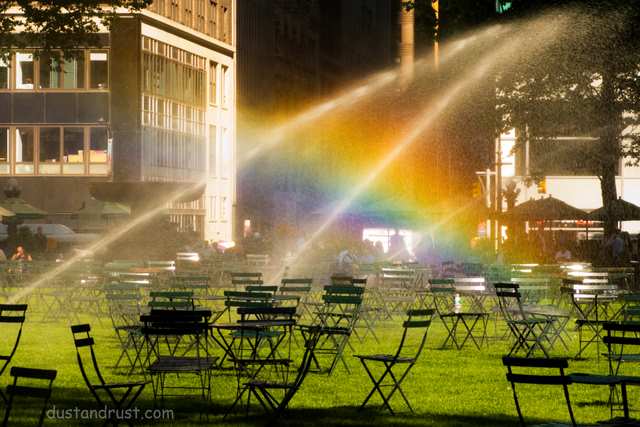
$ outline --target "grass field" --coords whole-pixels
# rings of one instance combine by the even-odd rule
[[[332,376],[310,374],[293,400],[285,416],[277,421],[277,425],[352,425],[497,426],[512,426],[518,423],[510,387],[506,380],[501,358],[508,346],[508,341],[493,339],[480,352],[469,344],[461,351],[439,348],[444,338],[444,326],[436,320],[430,329],[427,346],[403,387],[416,412],[411,414],[404,406],[400,396],[394,396],[393,405],[398,413],[394,417],[372,405],[361,412],[358,407],[372,386],[359,362],[348,353],[351,375],[340,365]],[[84,409],[97,408],[84,383],[77,365],[70,328],[71,320],[43,324],[30,306],[21,342],[11,366],[20,366],[58,369],[52,404],[58,409],[80,408]],[[193,397],[167,399],[165,407],[174,411],[174,420],[158,420],[148,424],[187,425],[263,425],[270,422],[258,408],[247,418],[242,410],[223,421],[222,416],[235,397],[236,380],[230,371],[215,372],[212,384],[212,403],[206,404]],[[554,386],[549,387],[523,386],[520,390],[524,413],[532,424],[554,420],[569,421],[561,388]],[[607,388],[572,385],[570,391],[578,423],[590,423],[610,418]],[[92,323],[101,365],[108,381],[127,381],[127,377],[112,369],[120,349],[108,317],[99,318],[82,314],[80,320]],[[376,325],[381,344],[369,338],[362,344],[352,340],[357,352],[362,354],[394,351],[401,333],[401,319]],[[584,361],[571,361],[569,372],[607,372],[607,361],[601,358],[597,363],[595,346]],[[45,419],[45,425],[102,425],[99,421],[86,421]],[[153,394],[149,385],[138,400],[140,409],[153,408]],[[18,425],[33,413],[16,412],[18,418],[11,425]],[[0,379],[3,390],[9,382],[8,370]],[[631,407],[637,402],[635,390],[630,390]],[[577,350],[577,335],[573,337],[571,355]],[[629,366],[628,373],[640,372],[635,366]],[[0,346],[6,346],[8,342],[4,338]],[[179,381],[189,381],[186,376]]]

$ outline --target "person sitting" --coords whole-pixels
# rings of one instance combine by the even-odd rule
[[[12,255],[11,260],[14,261],[32,261],[32,258],[30,254],[24,250],[24,246],[18,245],[14,254]]]

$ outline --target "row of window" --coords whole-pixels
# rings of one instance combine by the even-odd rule
[[[0,61],[0,89],[23,90],[84,90],[88,89],[103,90],[108,88],[109,76],[109,59],[107,51],[84,50],[76,58],[62,59],[62,54],[58,52],[42,53],[38,56],[29,51],[20,51],[12,53],[8,61]]]
[[[206,71],[202,69],[197,69],[165,57],[147,52],[143,52],[143,91],[148,94],[154,95],[174,100],[198,107],[204,107],[206,103]]]
[[[157,13],[177,22],[229,44],[232,44],[232,13],[230,0],[156,0],[148,7],[151,11]]]
[[[142,125],[157,128],[166,129],[193,135],[203,136],[205,131],[205,115],[204,111],[181,103],[171,101],[148,95],[143,95],[142,106],[143,106],[142,119]]]
[[[176,171],[177,175],[170,177],[179,180],[185,179],[201,178],[206,168],[205,143],[204,137],[199,137],[194,135],[169,131],[163,129],[143,128],[144,160],[146,166],[175,169],[185,171],[185,173]]]
[[[142,50],[170,59],[197,69],[204,70],[206,65],[206,59],[203,57],[189,52],[185,50],[168,44],[143,35],[142,40]]]
[[[0,127],[0,173],[5,174],[32,175],[103,175],[108,173],[110,160],[107,131],[106,127],[25,127]]]

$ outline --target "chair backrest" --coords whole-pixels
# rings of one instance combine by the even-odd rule
[[[270,262],[270,256],[267,254],[247,254],[246,256],[247,264],[250,266],[259,267],[263,267],[267,266]]]
[[[38,425],[41,426],[43,422],[47,405],[51,397],[53,384],[57,374],[57,370],[26,368],[13,366],[10,371],[10,374],[13,378],[13,383],[7,386],[7,394],[9,398],[3,422],[3,426],[8,426],[10,415],[14,402],[15,397],[20,397],[41,399],[43,403],[42,409],[40,413]],[[28,381],[28,385],[23,384],[24,380]]]
[[[455,308],[455,279],[451,278],[429,279],[429,291],[433,298],[434,306],[438,314],[441,315],[447,313],[453,312]]]
[[[263,283],[262,272],[230,272],[231,280],[231,284],[236,288],[240,288],[249,285],[262,285]]]
[[[495,283],[494,286],[500,311],[505,320],[508,322],[525,320],[527,317],[523,309],[521,298],[521,294],[519,290],[519,284],[515,283]]]
[[[407,311],[407,318],[403,323],[403,333],[395,357],[404,357],[417,360],[423,349],[426,342],[427,334],[434,313],[434,309],[411,309]]]
[[[250,322],[254,321],[258,322],[268,320],[279,320],[292,321],[296,313],[296,307],[240,307],[236,310],[242,322]]]
[[[150,260],[146,262],[146,267],[171,272],[175,271],[176,267],[176,261],[174,260],[160,261],[162,260]]]
[[[322,295],[323,305],[320,311],[319,317],[324,326],[330,327],[335,326],[344,327],[351,330],[357,321],[364,296],[365,288],[360,286],[346,285],[329,285],[324,287],[324,294]],[[342,315],[335,318],[334,314]]]
[[[607,346],[610,375],[617,375],[625,359],[624,355],[633,355],[634,358],[640,351],[640,323],[633,321],[623,321],[621,322],[604,322],[603,327],[606,334],[602,339],[603,343]]]
[[[195,310],[153,310],[148,314],[139,317],[142,324],[141,332],[145,338],[146,351],[159,357],[164,356],[172,356],[189,351],[193,353],[198,357],[208,354],[208,342],[206,338],[209,328],[209,320],[212,314],[210,310],[201,309]],[[175,345],[162,345],[169,342],[167,339],[181,338],[188,337],[188,339],[178,339]],[[185,348],[178,351],[177,346],[183,344]]]
[[[456,292],[467,293],[482,292],[486,290],[485,278],[480,276],[474,277],[460,277],[454,278],[454,287]]]
[[[330,279],[330,284],[333,285],[337,286],[342,285],[351,285],[353,278],[353,276],[347,275],[332,275]]]
[[[287,295],[294,295],[305,296],[311,291],[313,283],[313,278],[283,278],[281,281],[281,285],[279,289],[280,294]]]
[[[397,268],[382,268],[380,276],[381,280],[381,286],[388,288],[409,288],[413,287],[415,279],[415,272],[413,269]]]
[[[152,309],[162,309],[185,310],[193,310],[195,306],[193,295],[193,291],[153,291],[149,292],[150,300],[147,305]]]
[[[101,402],[100,398],[95,389],[96,385],[105,385],[105,380],[101,373],[94,348],[95,343],[91,333],[91,326],[88,324],[79,324],[71,326],[71,330],[73,337],[77,355],[77,361],[83,378],[90,391],[99,402]],[[88,363],[87,358],[90,358],[90,363]],[[92,372],[87,368],[92,367]]]
[[[229,291],[224,291],[225,302],[224,303],[225,307],[230,308],[237,307],[235,308],[244,307],[272,307],[274,304],[273,297],[273,293],[269,292]]]
[[[278,286],[274,285],[266,285],[260,284],[262,285],[249,285],[245,286],[245,291],[250,292],[264,292],[273,294],[277,293],[278,289]]]
[[[530,303],[534,304],[538,302],[544,297],[548,295],[551,289],[549,277],[533,276],[513,276],[510,281],[519,285],[519,291],[521,294],[522,301],[526,303]]]
[[[564,369],[568,368],[568,363],[567,359],[561,358],[529,358],[511,357],[505,356],[502,360],[508,371],[506,377],[511,385],[516,406],[521,425],[525,425],[519,402],[517,395],[515,384],[558,385],[562,386],[570,417],[573,426],[577,426],[571,406],[568,389],[568,385],[572,383],[571,378],[565,375]],[[557,369],[558,373],[553,375],[536,373],[514,373],[512,368],[551,369]]]
[[[2,324],[2,331],[3,341],[9,344],[8,354],[0,354],[0,376],[9,364],[17,349],[20,341],[25,320],[26,320],[26,312],[28,308],[28,304],[0,304],[0,324]],[[8,332],[11,326],[12,333]]]

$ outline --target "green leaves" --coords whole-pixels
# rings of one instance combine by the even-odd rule
[[[109,1],[87,0],[83,1],[53,0],[36,1],[24,0],[17,0],[6,2],[0,2],[0,58],[7,58],[12,48],[32,48],[36,50],[36,55],[54,50],[60,50],[65,58],[76,57],[78,47],[87,46],[98,46],[102,44],[99,34],[108,32],[118,13],[133,13],[141,10],[151,4],[152,0],[115,0]]]

